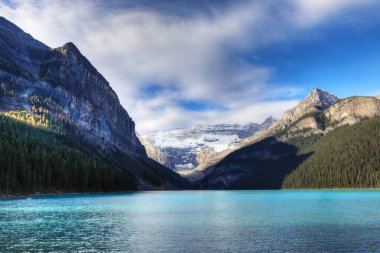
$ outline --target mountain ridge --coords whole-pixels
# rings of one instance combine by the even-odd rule
[[[71,122],[87,131],[94,132],[102,138],[117,145],[136,156],[145,156],[143,147],[135,135],[135,124],[121,105],[117,96],[106,80],[71,41],[60,47],[53,49],[34,39],[12,23],[3,18],[2,24],[13,29],[6,32],[8,41],[4,41],[3,36],[0,36],[0,41],[8,46],[0,50],[3,52],[0,57],[1,62],[6,61],[10,67],[14,66],[29,70],[27,75],[34,78],[22,80],[24,76],[18,78],[17,73],[5,70],[2,76],[9,80],[7,89],[15,91],[15,97],[23,95],[27,97],[34,95],[49,99],[47,106],[55,107],[50,111],[65,115]],[[6,52],[11,42],[13,45],[22,44],[23,49],[18,50],[20,61],[16,56],[17,62],[7,61],[15,55],[13,51]],[[35,45],[40,45],[41,55],[38,59],[29,50]],[[120,129],[112,128],[116,124]],[[29,68],[31,63],[36,66]],[[1,35],[5,32],[0,29]],[[27,38],[26,43],[23,38]],[[28,101],[22,105],[27,105]],[[20,38],[22,42],[18,42]]]
[[[276,120],[272,117],[268,117],[263,123],[235,124],[196,125],[167,131],[152,131],[140,136],[139,137],[146,149],[149,157],[170,168],[184,175],[191,173],[192,171],[201,170],[239,147],[243,140],[248,137],[270,127]]]
[[[69,42],[60,47],[53,49],[38,41],[7,20],[2,17],[0,24],[0,112],[7,114],[24,115],[24,110],[28,116],[24,120],[43,120],[45,124],[56,122],[63,122],[73,128],[75,133],[84,138],[88,144],[94,145],[98,151],[97,156],[102,153],[108,154],[100,159],[128,172],[138,183],[136,188],[145,189],[181,188],[187,182],[175,173],[158,164],[147,157],[144,146],[140,142],[135,133],[135,124],[121,104],[116,94],[107,81],[73,43]]]
[[[285,112],[278,122],[278,125],[287,126],[294,122],[298,118],[305,114],[315,110],[322,110],[327,108],[336,103],[339,99],[334,95],[324,90],[318,88],[314,88],[307,97],[300,101],[298,105],[291,109]]]
[[[231,153],[218,163],[203,170],[202,178],[198,182],[201,188],[212,189],[238,188],[251,189],[266,189],[281,188],[283,180],[296,169],[302,165],[304,161],[308,161],[310,154],[306,153],[298,154],[298,149],[303,150],[304,147],[309,147],[305,150],[311,149],[312,145],[319,140],[324,141],[324,137],[331,132],[335,134],[340,127],[349,126],[354,126],[364,120],[376,118],[380,116],[380,100],[374,97],[356,96],[343,99],[337,99],[334,95],[330,102],[321,107],[317,107],[320,103],[319,99],[315,99],[309,95],[294,108],[288,111],[298,113],[285,113],[283,117],[275,124],[263,133],[248,140],[245,146],[238,150]],[[315,94],[315,90],[312,90],[311,95]],[[272,174],[273,180],[269,179]],[[282,166],[285,170],[281,171]],[[299,110],[302,106],[303,110]]]
[[[274,125],[269,128],[265,131],[258,135],[247,138],[244,146],[250,145],[258,141],[268,137],[275,134],[280,131],[288,127],[307,114],[314,113],[327,108],[331,106],[335,103],[339,101],[339,98],[332,94],[322,89],[317,88],[313,88],[309,94],[294,107],[286,111]],[[314,122],[307,122],[311,124],[314,124]]]

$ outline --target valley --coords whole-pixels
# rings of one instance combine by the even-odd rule
[[[270,116],[261,123],[235,124],[226,123],[190,126],[167,131],[154,130],[139,136],[135,130],[135,123],[120,103],[118,97],[107,81],[72,42],[57,48],[51,48],[38,41],[4,18],[0,18],[0,125],[2,132],[0,178],[0,195],[40,193],[123,191],[137,190],[200,189],[273,189],[338,188],[379,188],[379,131],[380,101],[378,96],[358,96],[340,98],[322,89],[315,88],[296,106],[287,111],[277,120]]]

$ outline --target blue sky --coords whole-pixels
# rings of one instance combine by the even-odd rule
[[[366,17],[359,18],[358,23],[341,23],[319,27],[313,31],[311,36],[316,36],[308,39],[302,39],[282,44],[277,45],[252,53],[252,61],[261,64],[269,65],[276,69],[276,76],[273,81],[289,83],[305,90],[309,90],[313,87],[321,87],[336,94],[340,97],[345,97],[355,95],[372,95],[380,92],[380,21],[379,17],[375,17],[371,20],[364,20]]]
[[[0,1],[0,13],[39,40],[52,47],[58,47],[69,41],[74,42],[82,52],[106,78],[117,93],[121,102],[135,121],[137,130],[142,133],[150,130],[169,129],[196,124],[261,122],[270,115],[280,117],[283,112],[295,105],[315,87],[326,89],[339,97],[380,94],[380,2],[376,0],[223,0],[128,0],[95,1],[21,0]]]

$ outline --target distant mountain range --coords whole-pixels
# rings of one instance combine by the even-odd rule
[[[243,145],[245,139],[263,131],[267,129],[277,121],[273,118],[269,117],[262,124],[250,123],[245,125],[233,124],[198,125],[167,131],[151,131],[139,137],[145,147],[149,157],[183,175],[186,175],[194,171],[201,170],[214,163],[219,160],[232,151],[237,149]]]

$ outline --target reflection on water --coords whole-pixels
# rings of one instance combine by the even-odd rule
[[[380,192],[374,191],[181,191],[177,192],[151,192],[128,194],[106,194],[46,197],[5,200],[0,200],[0,252],[25,251],[77,251],[92,252],[96,251],[139,252],[280,252],[369,252],[380,251]]]

